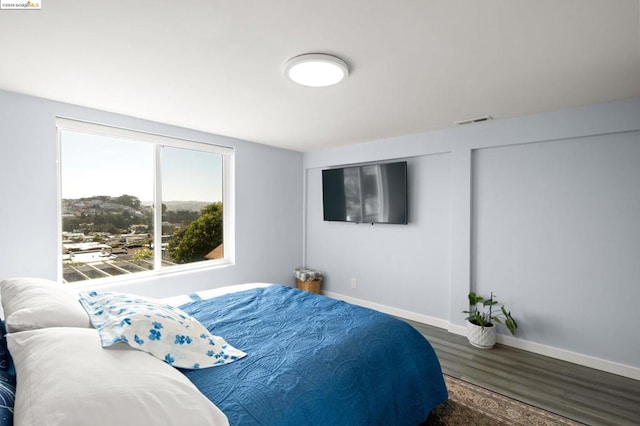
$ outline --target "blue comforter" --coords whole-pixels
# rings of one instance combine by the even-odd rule
[[[425,420],[432,408],[446,400],[447,394],[439,362],[431,346],[423,336],[407,323],[378,312],[284,286],[271,286],[189,303],[180,307],[202,322],[212,333],[224,337],[231,345],[249,354],[244,358],[227,365],[200,370],[182,370],[185,375],[228,416],[231,425],[416,425]]]

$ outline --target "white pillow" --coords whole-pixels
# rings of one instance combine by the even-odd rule
[[[226,416],[193,385],[182,373],[144,352],[131,350],[121,345],[107,349],[102,349],[97,331],[93,329],[71,328],[48,328],[15,333],[7,335],[8,345],[16,366],[17,374],[17,389],[14,413],[14,425],[82,426],[145,425],[181,426],[186,425],[229,425]]]
[[[89,291],[91,292],[80,292],[80,302],[89,315],[92,323],[99,332],[104,348],[123,341],[135,349],[145,351],[176,367],[195,369],[227,364],[245,356],[245,353],[232,347],[223,338],[213,335],[198,321],[180,309],[154,299],[118,293]]]
[[[61,284],[51,280],[36,278],[17,278],[3,280],[0,284],[1,300],[6,321],[7,332],[13,332],[50,327],[79,327],[90,328],[91,326],[88,316],[79,303],[77,293]]]

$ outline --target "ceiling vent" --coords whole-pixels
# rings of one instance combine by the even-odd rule
[[[471,124],[476,123],[488,121],[494,119],[490,116],[481,116],[483,117],[479,117],[460,121],[455,122],[454,124],[461,125]]]

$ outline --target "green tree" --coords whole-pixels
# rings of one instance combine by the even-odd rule
[[[150,248],[144,247],[135,252],[136,253],[132,256],[134,261],[139,263],[144,260],[149,260],[153,258],[153,252]]]
[[[83,219],[75,217],[64,217],[63,220],[63,231],[68,232],[73,232],[76,230],[80,229]]]
[[[181,224],[186,225],[192,222],[199,217],[201,213],[196,211],[180,210],[177,211],[169,210],[163,213],[163,221],[176,224]]]
[[[169,242],[168,249],[171,259],[177,263],[187,263],[205,260],[205,256],[215,248],[222,243],[223,217],[223,209],[221,201],[205,206],[201,211],[201,215],[185,227],[176,232]]]
[[[134,208],[134,209],[139,210],[141,206],[141,202],[140,201],[137,197],[125,194],[121,195],[112,199],[115,203]]]

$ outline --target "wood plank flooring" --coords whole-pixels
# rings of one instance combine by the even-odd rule
[[[501,394],[588,425],[640,425],[640,381],[628,378],[498,344],[491,350],[478,349],[469,345],[465,337],[450,333],[442,329],[407,320],[430,341],[438,356],[444,373]]]

